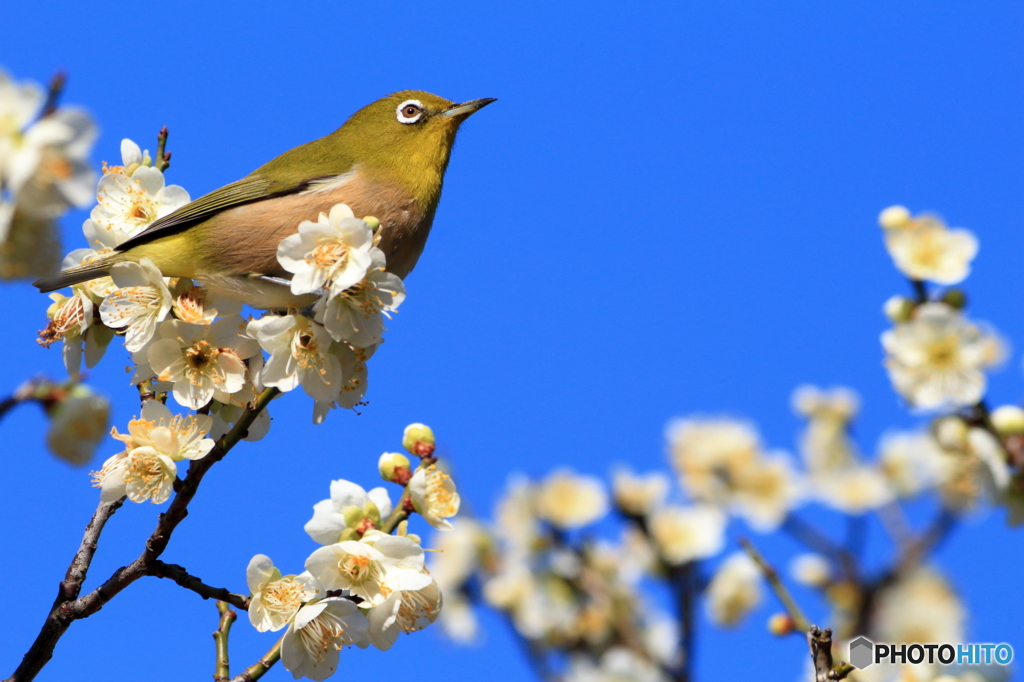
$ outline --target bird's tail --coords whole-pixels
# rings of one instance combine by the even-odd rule
[[[63,271],[53,276],[41,278],[33,283],[41,292],[45,293],[108,275],[111,267],[125,259],[121,254],[116,254],[103,259],[83,264]]]

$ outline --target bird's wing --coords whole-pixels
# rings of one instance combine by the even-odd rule
[[[183,206],[172,213],[157,220],[141,232],[118,246],[117,251],[125,251],[138,245],[179,232],[197,223],[204,221],[221,212],[234,207],[267,199],[300,192],[308,188],[311,183],[322,178],[313,178],[292,182],[273,181],[255,173],[201,197]]]

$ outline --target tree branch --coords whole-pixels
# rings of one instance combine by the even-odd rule
[[[146,542],[143,552],[130,565],[119,568],[100,586],[85,596],[76,598],[58,598],[35,641],[8,682],[27,682],[33,679],[51,657],[56,644],[72,622],[92,615],[134,581],[148,574],[150,566],[155,562],[166,548],[172,533],[188,513],[187,509],[207,471],[225,456],[246,434],[248,429],[256,418],[280,391],[275,388],[267,388],[257,399],[253,408],[248,409],[229,432],[220,438],[216,445],[204,458],[191,461],[186,477],[176,488],[175,496],[166,511],[160,515],[156,528]],[[78,551],[90,560],[95,548],[95,541],[90,551],[83,540],[83,548]],[[75,592],[76,596],[81,585],[79,581]],[[69,575],[77,563],[73,562]]]
[[[204,584],[200,578],[190,575],[184,567],[174,564],[168,564],[157,559],[149,565],[147,575],[172,580],[179,585],[198,594],[204,599],[214,599],[220,602],[224,602],[241,610],[248,611],[249,597],[231,592],[224,588],[217,588]]]
[[[853,666],[841,661],[838,666],[834,666],[832,652],[832,631],[828,627],[823,631],[813,624],[807,632],[808,643],[815,669],[815,682],[830,682],[843,679],[853,670]]]
[[[771,587],[791,618],[795,629],[799,631],[807,631],[812,627],[799,605],[789,592],[774,568],[760,553],[748,539],[740,538],[739,543],[751,558],[760,568]]]
[[[236,618],[236,613],[229,608],[228,604],[222,601],[218,601],[217,606],[220,616],[218,628],[213,634],[216,647],[216,660],[214,682],[230,682],[230,669],[228,647],[228,640],[231,627]]]
[[[231,682],[254,682],[259,679],[272,667],[277,663],[281,655],[281,646],[283,639],[283,635],[275,644],[260,660],[232,679]]]

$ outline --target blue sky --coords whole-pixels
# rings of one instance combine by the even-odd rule
[[[402,426],[415,420],[432,424],[470,507],[487,512],[511,470],[540,475],[557,462],[602,475],[617,461],[642,469],[664,466],[663,427],[670,417],[697,412],[749,415],[773,446],[791,448],[798,425],[789,408],[789,392],[800,383],[853,385],[865,399],[857,434],[868,453],[884,428],[915,424],[891,391],[880,361],[881,304],[906,288],[885,254],[874,218],[893,202],[935,211],[978,234],[982,247],[967,285],[974,313],[1022,345],[1024,282],[1020,277],[1024,88],[1020,51],[1024,19],[1017,3],[475,3],[305,3],[284,8],[242,2],[146,4],[100,8],[65,1],[7,4],[0,30],[0,63],[18,77],[45,81],[56,68],[69,72],[66,101],[88,107],[103,128],[94,159],[116,161],[122,136],[149,145],[161,125],[169,126],[174,160],[167,178],[198,196],[244,175],[274,155],[333,130],[358,107],[397,89],[424,89],[454,100],[500,98],[464,126],[453,156],[433,233],[384,346],[371,363],[369,404],[360,415],[337,413],[315,428],[304,395],[276,402],[271,436],[237,451],[214,469],[164,557],[215,583],[243,592],[245,563],[258,551],[297,571],[314,546],[301,528],[333,477],[375,485],[377,455],[398,448]],[[97,497],[84,472],[67,468],[42,450],[44,420],[32,407],[0,424],[9,481],[0,502],[7,583],[0,665],[11,670],[37,630]],[[73,626],[40,679],[131,679],[155,665],[157,679],[212,675],[215,607],[169,583],[149,579],[136,584],[91,619]],[[1024,562],[1024,549],[998,512],[970,519],[940,554],[971,609],[970,638],[1024,645],[1024,624],[1005,607],[1020,598],[1019,580],[1003,568]],[[482,646],[461,651],[431,632],[403,639],[391,653],[353,651],[342,655],[350,675],[393,680],[413,666],[422,681],[527,676],[510,639],[494,619]],[[762,628],[772,604],[734,634],[702,632],[697,656],[700,679],[738,679],[757,656],[768,662],[759,679],[795,680],[805,655],[798,640],[772,641]],[[7,308],[0,392],[40,370],[61,375],[59,352],[34,343],[48,302],[26,284],[3,287]],[[153,506],[129,505],[110,523],[91,575],[100,577],[133,558],[156,520]],[[124,370],[128,356],[113,348],[92,381],[115,400],[114,423],[123,425],[137,410]],[[1018,402],[1024,395],[1019,352],[991,382],[993,403]],[[233,638],[233,662],[247,665],[273,642],[242,623]],[[783,562],[797,547],[785,538],[761,541],[769,557]],[[82,244],[79,213],[63,220],[69,250]],[[871,556],[885,547],[872,527]],[[117,450],[108,440],[94,465]]]

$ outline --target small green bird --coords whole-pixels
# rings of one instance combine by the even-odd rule
[[[381,248],[387,258],[387,270],[404,279],[414,267],[425,245],[441,195],[444,174],[458,129],[467,117],[495,100],[489,97],[457,104],[423,91],[400,91],[361,108],[335,132],[280,155],[243,178],[191,202],[157,221],[119,246],[112,255],[34,282],[43,293],[106,275],[114,264],[149,258],[165,276],[196,279],[213,291],[261,308],[281,308],[297,303],[284,281],[291,276],[277,261],[277,248],[282,239],[297,232],[300,221],[315,220],[337,203],[348,204],[356,216],[373,216],[380,220]]]

